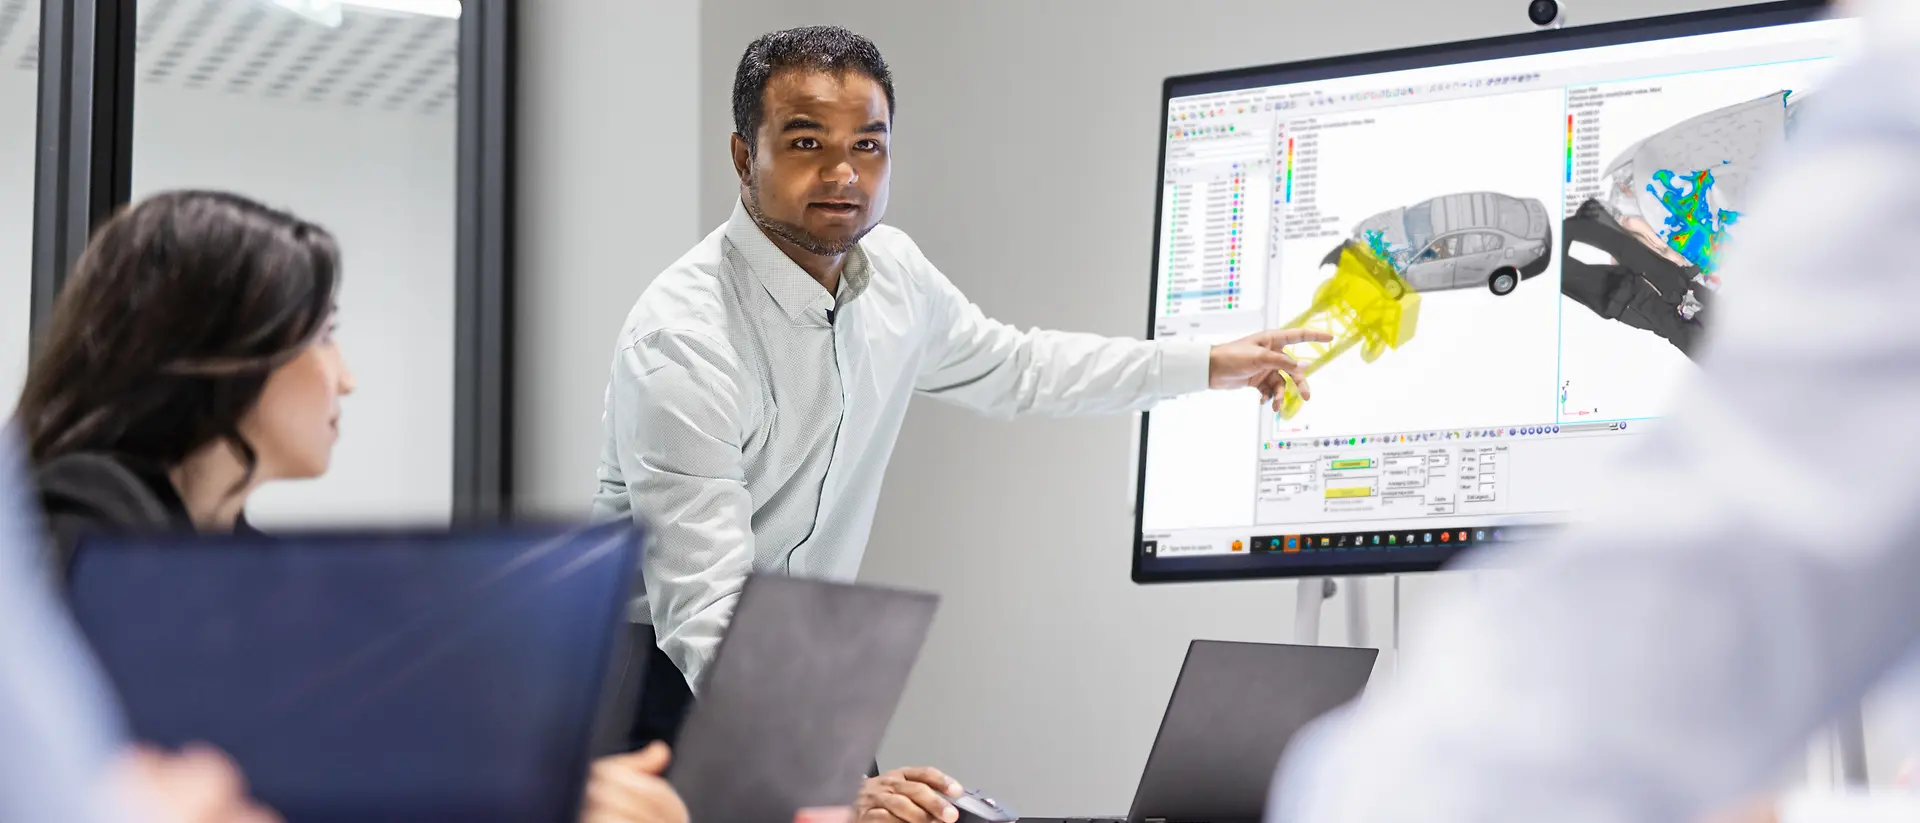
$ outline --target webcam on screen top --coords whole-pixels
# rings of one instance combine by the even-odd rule
[[[1530,0],[1527,9],[1527,15],[1530,22],[1535,26],[1542,29],[1557,29],[1566,25],[1568,3],[1564,0]]]

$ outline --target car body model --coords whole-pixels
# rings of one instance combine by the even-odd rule
[[[1512,293],[1520,282],[1544,272],[1552,257],[1552,228],[1544,203],[1493,192],[1472,192],[1445,195],[1369,217],[1358,225],[1351,240],[1385,258],[1415,290],[1426,291],[1484,287],[1501,296]],[[1337,248],[1329,261],[1339,257]]]
[[[1782,90],[1690,117],[1629,146],[1605,168],[1606,189],[1585,202],[1562,223],[1562,293],[1598,316],[1657,334],[1691,358],[1702,342],[1721,283],[1720,254],[1736,231],[1752,181],[1765,170],[1771,154],[1794,135],[1798,115],[1811,95]]]

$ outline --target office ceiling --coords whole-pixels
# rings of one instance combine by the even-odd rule
[[[454,110],[457,78],[457,19],[363,11],[348,7],[339,29],[325,27],[259,0],[140,0],[136,75],[145,83],[329,105],[437,114]],[[0,0],[0,69],[35,71],[38,64],[39,0]]]

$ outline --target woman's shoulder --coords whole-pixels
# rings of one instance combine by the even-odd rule
[[[178,528],[182,518],[158,484],[168,482],[163,474],[142,470],[134,462],[111,454],[81,453],[60,456],[40,463],[34,468],[34,480],[52,555],[52,565],[64,573],[81,538],[86,534],[157,532]]]
[[[103,453],[79,453],[57,457],[35,466],[34,479],[43,509],[48,517],[77,517],[105,526],[135,529],[165,527],[173,522],[175,514],[156,488],[154,481],[125,458]]]

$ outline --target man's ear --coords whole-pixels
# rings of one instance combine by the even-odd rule
[[[751,151],[746,139],[737,133],[730,135],[730,150],[737,177],[743,182],[749,177],[751,168]]]

